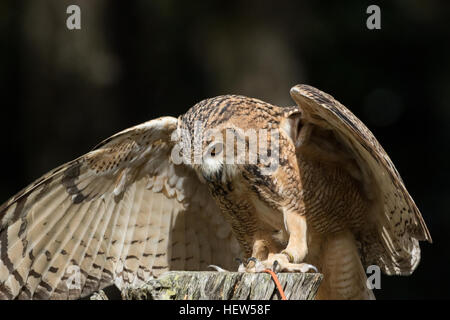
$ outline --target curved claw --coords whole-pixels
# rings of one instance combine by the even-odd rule
[[[315,273],[318,273],[318,270],[314,265],[308,264],[305,263],[305,267],[309,268],[308,269],[306,272],[310,270],[314,270]]]
[[[272,271],[274,272],[278,272],[278,269],[277,271],[279,264],[278,260],[275,260],[273,263],[272,267]]]
[[[242,259],[238,258],[235,258],[235,259],[239,264],[238,268],[238,272],[245,272],[246,270],[245,266]]]
[[[256,258],[255,257],[251,257],[247,259],[247,266],[245,267],[245,271],[248,272],[261,272],[265,269],[266,269],[263,263]],[[252,262],[254,263],[254,266],[249,267],[249,263]]]
[[[247,264],[252,261],[256,264],[258,261],[255,257],[251,257],[247,259]]]
[[[210,268],[214,269],[219,272],[226,272],[228,271],[216,265],[209,265],[208,268]]]

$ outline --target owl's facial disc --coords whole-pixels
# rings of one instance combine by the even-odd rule
[[[203,155],[202,162],[199,167],[202,175],[207,181],[216,180],[221,180],[223,172],[224,160],[223,154],[224,152],[223,144],[220,142],[210,143]]]
[[[240,96],[221,96],[199,102],[180,118],[178,127],[181,132],[181,137],[183,141],[184,159],[186,164],[194,169],[201,180],[224,184],[230,182],[246,167],[254,167],[262,172],[261,174],[269,174],[277,168],[279,163],[278,127],[280,108],[266,104],[260,101]]]

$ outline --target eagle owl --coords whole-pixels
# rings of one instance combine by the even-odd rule
[[[253,258],[245,271],[255,271],[254,260],[269,268],[277,261],[278,270],[305,272],[314,266],[325,276],[316,298],[327,299],[369,299],[375,296],[366,286],[365,266],[378,265],[385,274],[409,275],[417,266],[420,259],[419,240],[432,240],[419,211],[389,157],[369,130],[351,112],[329,95],[307,85],[297,85],[290,90],[297,107],[279,107],[245,96],[227,95],[201,101],[179,118],[161,117],[123,131],[105,140],[90,152],[53,170],[24,189],[0,207],[0,299],[73,299],[85,296],[113,283],[120,288],[141,283],[168,270],[205,270],[211,263],[229,269],[236,269],[235,257]],[[244,161],[229,162],[224,141],[208,136],[198,138],[198,130],[210,130],[227,135],[232,128],[234,136],[232,146],[241,140],[245,151],[252,148],[252,141],[241,132],[264,132],[270,146],[269,158],[277,160],[274,167],[261,157],[244,156]],[[194,143],[200,152],[191,152]]]

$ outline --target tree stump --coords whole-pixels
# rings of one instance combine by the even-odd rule
[[[172,271],[162,274],[159,278],[151,280],[144,286],[137,288],[130,288],[122,290],[122,298],[125,300],[278,300],[280,297],[274,282],[270,275],[266,273],[213,272],[199,272]],[[288,300],[309,300],[314,299],[323,276],[317,273],[279,273],[278,277]]]

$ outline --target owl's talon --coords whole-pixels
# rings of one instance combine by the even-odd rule
[[[208,268],[210,268],[214,269],[219,272],[228,272],[228,271],[216,265],[209,265]]]
[[[265,265],[255,257],[251,257],[247,259],[247,266],[243,268],[244,272],[250,272],[254,273],[261,272],[266,269]]]
[[[235,259],[239,264],[238,268],[238,272],[246,272],[246,268],[244,264],[242,259],[240,258],[235,258]]]
[[[306,273],[312,270],[316,273],[318,272],[318,269],[314,266],[310,264],[306,263],[295,264],[291,263],[286,263],[288,264],[284,264],[280,265],[279,273],[280,272],[282,271],[287,272],[297,272]]]
[[[279,264],[278,260],[275,260],[272,265],[272,271],[276,273],[280,271],[278,270]]]
[[[304,272],[309,272],[307,271],[312,270],[315,272],[313,273],[318,273],[318,271],[317,267],[314,267],[316,266],[310,264],[304,263],[305,267],[308,267],[308,270]]]
[[[247,258],[247,265],[245,266],[242,260],[237,258],[236,261],[241,262],[238,268],[238,272],[244,272],[257,273],[262,272],[267,269],[269,269],[276,273],[284,271],[285,272],[300,272],[305,273],[311,271],[318,273],[318,269],[314,266],[310,264],[304,263],[296,264],[288,262],[288,261],[285,255],[275,255],[270,259],[263,261],[261,261],[254,257]]]
[[[259,260],[254,257],[251,257],[247,259],[247,264],[251,263],[249,262],[254,262],[256,265],[256,262]]]
[[[287,255],[283,253],[279,254],[274,254],[270,256],[267,260],[260,261],[253,257],[249,258],[248,261],[254,263],[254,266],[247,265],[246,272],[261,272],[267,269],[269,269],[276,273],[281,272],[300,272],[304,273],[312,271],[317,273],[318,269],[314,266],[310,264],[306,263],[291,263]]]
[[[255,257],[251,257],[247,259],[247,262],[246,267],[245,267],[247,272],[254,272],[254,269],[256,269],[256,265],[258,261]]]

